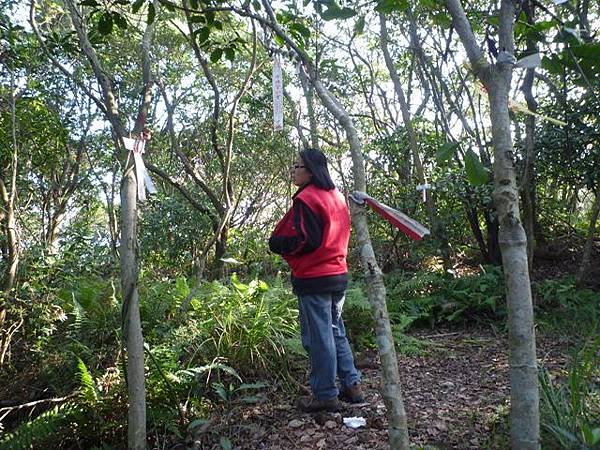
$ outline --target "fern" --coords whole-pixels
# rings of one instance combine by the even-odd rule
[[[12,432],[9,433],[0,440],[0,450],[16,450],[36,448],[53,448],[51,442],[59,443],[63,437],[67,435],[70,428],[80,424],[84,415],[80,406],[72,402],[68,402],[57,406],[43,413],[34,419],[22,424]]]
[[[93,404],[97,402],[98,400],[99,393],[94,381],[85,364],[80,358],[77,358],[77,378],[80,384],[80,394],[81,398],[88,402]]]

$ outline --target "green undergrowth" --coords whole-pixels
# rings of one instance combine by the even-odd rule
[[[206,429],[206,424],[214,413],[222,415],[239,405],[263,401],[268,390],[292,386],[289,364],[298,354],[297,302],[289,287],[277,277],[268,283],[257,279],[240,280],[233,274],[229,280],[204,282],[193,293],[185,278],[160,281],[144,278],[140,281],[140,310],[145,340],[146,384],[148,435],[164,444],[173,439],[182,441],[204,423],[203,435],[218,443],[223,437],[218,429]],[[15,355],[26,355],[26,362],[14,356],[5,366],[0,381],[11,392],[27,391],[28,386],[20,384],[30,381],[43,398],[65,396],[58,404],[41,404],[31,417],[11,413],[3,422],[5,428],[0,441],[0,449],[51,448],[122,448],[126,447],[127,394],[124,350],[121,333],[121,303],[117,288],[119,282],[97,278],[68,279],[61,288],[23,289],[20,298],[14,300],[7,321],[9,325],[24,318],[32,324],[28,335],[16,333],[12,350]],[[181,303],[191,297],[187,312],[180,311]],[[16,376],[27,369],[27,380]]]
[[[546,449],[587,449],[591,450],[600,448],[600,337],[585,343],[574,354],[566,371],[551,373],[543,367],[539,372],[541,421],[543,441]]]
[[[386,274],[385,278],[387,293],[387,306],[394,336],[399,352],[407,354],[419,354],[435,350],[435,346],[429,342],[410,337],[405,334],[420,328],[460,328],[476,326],[491,327],[502,330],[506,327],[506,310],[504,281],[501,267],[485,266],[476,274],[457,278],[442,272],[402,272]],[[574,338],[596,334],[600,326],[600,292],[576,288],[574,276],[565,277],[532,283],[532,291],[536,324],[541,333],[566,334]],[[357,348],[376,347],[371,309],[363,282],[359,280],[354,282],[348,291],[345,309],[346,328]]]
[[[451,326],[455,327],[500,320],[505,316],[504,290],[500,268],[490,266],[484,268],[480,274],[458,278],[454,278],[442,272],[391,273],[386,275],[387,305],[394,338],[399,352],[408,355],[426,354],[439,349],[438,345],[428,340],[408,335],[407,332],[424,327]],[[358,347],[375,347],[375,342],[370,307],[364,285],[359,280],[348,290],[345,314],[345,319],[349,334]]]

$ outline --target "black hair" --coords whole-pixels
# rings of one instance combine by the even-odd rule
[[[302,160],[305,167],[312,175],[312,183],[318,188],[326,190],[333,190],[335,187],[330,175],[327,164],[327,159],[324,153],[319,150],[311,148],[307,148],[299,152],[299,155]]]

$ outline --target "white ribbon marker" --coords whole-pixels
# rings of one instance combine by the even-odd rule
[[[426,190],[431,188],[431,185],[427,183],[423,184],[421,184],[417,185],[416,190],[418,191],[422,191],[422,196],[423,202],[426,202],[427,198],[427,194]]]
[[[143,203],[146,199],[146,188],[149,194],[155,194],[157,191],[155,186],[146,169],[142,156],[145,150],[145,144],[148,139],[149,138],[144,132],[141,139],[133,139],[125,137],[123,139],[126,149],[133,152],[136,173],[137,185],[138,200]]]
[[[283,86],[281,65],[279,56],[276,52],[273,57],[272,85],[273,103],[273,116],[274,130],[279,131],[283,130]]]
[[[541,57],[539,53],[536,53],[529,55],[522,58],[517,61],[515,65],[516,67],[527,68],[533,68],[537,67],[541,65]]]

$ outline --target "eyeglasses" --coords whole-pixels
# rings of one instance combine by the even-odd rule
[[[292,165],[293,170],[294,169],[305,168],[305,166],[303,165]]]

